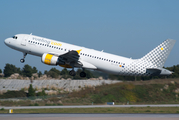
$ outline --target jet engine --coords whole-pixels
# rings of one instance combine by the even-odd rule
[[[64,60],[59,57],[51,54],[45,53],[42,55],[41,61],[46,64],[49,65],[64,65],[65,63],[65,61],[62,61]]]

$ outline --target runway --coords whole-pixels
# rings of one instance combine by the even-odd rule
[[[179,118],[179,114],[0,114],[0,116],[1,120],[25,120],[23,119],[32,120],[51,120],[92,120],[111,120],[130,120],[128,119],[137,120],[169,120],[178,120]]]
[[[52,108],[98,108],[113,107],[179,107],[179,104],[159,104],[157,105],[83,105],[79,106],[81,105],[75,106],[14,106],[10,107],[0,106],[0,110],[1,108],[8,109],[37,109]]]

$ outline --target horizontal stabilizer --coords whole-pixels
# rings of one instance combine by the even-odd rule
[[[146,70],[146,74],[147,72],[148,74],[156,76],[161,75],[171,75],[173,72],[163,68],[147,68]]]
[[[151,75],[160,75],[161,71],[162,70],[154,68],[150,68],[145,71]]]

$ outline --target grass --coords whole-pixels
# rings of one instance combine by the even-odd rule
[[[149,107],[151,108],[147,107],[139,107],[125,108],[121,108],[112,107],[108,108],[63,108],[47,109],[13,109],[14,113],[172,113],[179,114],[179,107]],[[8,113],[9,111],[10,110],[6,110],[2,109],[4,110],[0,110],[0,113]]]

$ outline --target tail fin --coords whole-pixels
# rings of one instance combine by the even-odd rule
[[[142,61],[146,61],[151,63],[157,67],[163,68],[161,67],[163,67],[165,62],[171,51],[176,41],[177,40],[167,39],[158,46],[143,57],[141,59]]]

